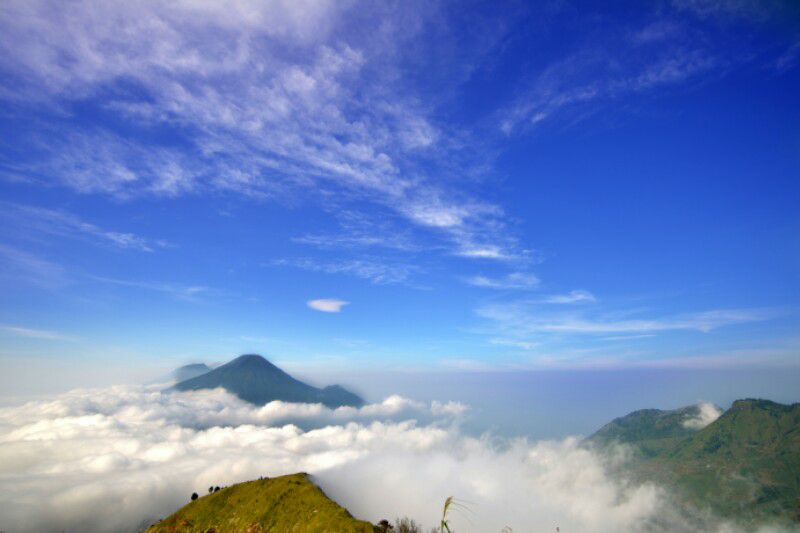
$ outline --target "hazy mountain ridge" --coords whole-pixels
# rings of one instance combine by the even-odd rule
[[[262,405],[275,400],[303,403],[321,403],[330,408],[345,406],[361,407],[365,402],[360,397],[338,385],[333,385],[320,389],[297,380],[259,355],[250,354],[240,356],[224,365],[192,378],[179,382],[170,389],[180,391],[211,389],[220,387],[246,401],[256,405]]]
[[[629,467],[633,476],[640,480],[651,480],[676,490],[680,496],[725,517],[732,517],[752,523],[769,518],[800,523],[800,404],[784,405],[766,400],[747,399],[734,402],[728,410],[704,428],[695,430],[686,427],[685,421],[696,413],[692,406],[672,411],[647,410],[635,412],[611,422],[586,440],[593,445],[602,448],[617,442],[631,445],[639,454]]]
[[[181,366],[173,371],[173,377],[178,382],[184,381],[204,374],[212,370],[212,368],[203,363],[197,363],[195,364],[189,364]]]
[[[685,422],[698,414],[699,406],[689,406],[682,408],[668,411],[655,409],[645,409],[635,411],[626,416],[617,418],[605,425],[587,440],[596,444],[605,445],[617,442],[627,444],[635,444],[638,450],[649,456],[653,456],[663,451],[695,434],[697,430],[686,426]]]

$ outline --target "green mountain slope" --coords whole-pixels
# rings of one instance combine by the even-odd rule
[[[378,530],[370,523],[354,519],[347,511],[328,498],[319,488],[310,481],[307,474],[301,473],[269,479],[257,480],[237,484],[198,498],[163,520],[147,529],[147,533],[228,533],[239,532],[256,533],[267,532],[328,533],[374,533]]]
[[[200,375],[176,384],[171,389],[180,391],[210,389],[221,387],[244,400],[257,405],[263,405],[274,400],[305,403],[321,403],[331,408],[346,406],[360,407],[364,402],[360,397],[337,385],[329,386],[319,390],[294,378],[259,355],[243,355],[223,365]]]
[[[706,507],[723,516],[753,523],[769,519],[796,523],[800,522],[800,404],[782,405],[768,400],[736,400],[729,410],[703,429],[693,430],[684,427],[682,422],[689,413],[684,409],[673,411],[640,411],[616,420],[588,439],[593,445],[603,447],[614,441],[630,444],[641,453],[631,466],[634,477],[640,480],[652,480],[674,489],[681,496],[698,507]]]
[[[647,409],[636,411],[626,416],[615,419],[587,439],[597,445],[604,446],[616,442],[628,444],[635,444],[639,450],[647,456],[655,456],[671,448],[697,432],[695,429],[688,428],[684,425],[685,421],[699,415],[699,406],[690,406],[679,409],[667,411],[655,409]]]

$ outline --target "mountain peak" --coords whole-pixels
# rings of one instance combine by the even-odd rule
[[[279,368],[260,355],[256,354],[244,354],[234,359],[224,366],[241,367],[252,367],[256,368],[261,367]]]
[[[265,358],[258,354],[243,354],[232,360],[231,362],[243,362],[247,361],[260,362],[270,362]]]
[[[766,410],[773,409],[782,410],[791,409],[792,406],[783,405],[772,401],[763,399],[748,398],[734,401],[731,407],[731,410],[766,409]]]
[[[180,382],[173,387],[174,390],[193,390],[210,389],[220,387],[244,400],[257,405],[262,405],[275,400],[303,403],[321,403],[331,408],[343,406],[360,406],[364,403],[361,398],[341,387],[337,386],[318,389],[294,378],[258,354],[244,354],[205,374]]]

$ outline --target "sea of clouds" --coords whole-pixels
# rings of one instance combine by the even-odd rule
[[[0,481],[4,489],[0,504],[0,532],[65,532],[135,531],[187,504],[192,492],[205,493],[209,486],[224,486],[242,481],[303,471],[310,473],[327,494],[359,518],[374,522],[406,515],[430,527],[437,523],[445,497],[454,496],[465,504],[451,519],[457,532],[498,532],[508,525],[515,531],[609,532],[632,531],[740,531],[733,526],[697,512],[690,517],[665,490],[651,484],[636,485],[611,475],[627,457],[625,451],[605,456],[581,446],[579,438],[538,442],[466,434],[459,425],[469,408],[459,403],[422,403],[396,396],[359,408],[328,409],[320,405],[273,402],[262,407],[252,406],[221,390],[175,393],[162,392],[159,386],[120,386],[98,389],[84,389],[0,410]]]

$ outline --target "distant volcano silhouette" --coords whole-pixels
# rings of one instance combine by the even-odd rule
[[[297,380],[259,355],[250,354],[240,356],[224,365],[201,375],[177,383],[171,389],[180,391],[210,389],[221,387],[242,399],[256,405],[262,405],[275,400],[302,403],[321,403],[330,408],[345,406],[360,407],[365,403],[360,397],[338,385],[334,385],[319,389]]]
[[[199,364],[190,364],[179,367],[173,371],[173,376],[175,381],[180,382],[209,372],[212,368],[200,362]]]

